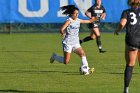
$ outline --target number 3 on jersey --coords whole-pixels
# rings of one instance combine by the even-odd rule
[[[130,23],[131,25],[135,25],[137,22],[136,14],[132,12],[130,13],[132,21]]]

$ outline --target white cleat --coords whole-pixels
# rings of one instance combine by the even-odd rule
[[[53,53],[50,59],[50,63],[53,63],[55,59],[53,58],[57,55],[54,53]]]

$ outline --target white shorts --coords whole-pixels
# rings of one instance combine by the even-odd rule
[[[80,44],[76,44],[72,45],[63,44],[63,51],[70,53],[73,51],[74,51],[82,46]]]

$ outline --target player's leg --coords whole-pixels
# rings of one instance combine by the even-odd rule
[[[64,58],[63,57],[58,55],[54,53],[53,53],[50,59],[50,63],[54,63],[54,61],[56,61],[60,63],[64,63]]]
[[[140,48],[138,51],[138,57],[139,67],[140,65]]]
[[[64,64],[68,64],[70,60],[71,54],[70,52],[64,52]]]
[[[86,57],[85,53],[80,44],[75,44],[73,47],[73,51],[78,55],[79,55],[81,59],[82,65],[84,65],[88,66],[87,58]]]
[[[80,40],[80,44],[81,44],[88,41],[93,40],[97,37],[95,35],[93,39],[91,36],[92,35],[94,35],[94,32],[92,30],[90,36],[88,36],[83,39]]]
[[[71,45],[69,45],[63,44],[63,51],[64,57],[56,55],[57,54],[53,54],[51,58],[50,59],[50,63],[53,63],[54,61],[55,60],[60,63],[68,64],[69,62],[72,49]]]
[[[102,53],[107,52],[102,49],[101,38],[99,28],[93,28],[93,30],[96,36],[96,42],[100,53]]]
[[[77,48],[74,52],[78,55],[79,55],[81,59],[82,65],[84,65],[88,66],[88,62],[84,51],[83,51],[82,47]]]
[[[137,49],[133,49],[130,47],[126,45],[125,50],[125,55],[126,65],[124,75],[124,93],[130,93],[128,92],[129,86],[129,84],[131,80],[132,76],[133,68],[134,68],[137,55],[138,51]]]
[[[91,69],[88,65],[88,63],[84,50],[81,48],[83,47],[81,47],[77,49],[76,48],[75,53],[81,57],[81,59],[82,65],[86,65],[88,67],[88,71],[89,71],[87,75],[94,72],[94,68],[92,67]]]
[[[76,49],[73,49],[75,53],[81,57],[81,61],[82,65],[86,65],[88,67],[89,73],[87,74],[92,73],[93,73],[94,69],[95,68],[89,68],[88,63],[85,52],[84,51],[80,45],[79,43],[79,45],[77,44],[74,48]]]
[[[92,35],[94,34],[94,31],[91,29],[95,26],[91,23],[90,23],[88,28],[92,30],[90,36],[88,36],[87,36],[83,39],[80,40],[80,44],[81,44],[88,41],[95,39],[97,37],[93,38],[91,36]]]

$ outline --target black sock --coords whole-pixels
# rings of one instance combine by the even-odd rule
[[[97,36],[96,41],[97,45],[100,51],[101,49],[102,51],[101,43],[100,36]]]
[[[82,41],[82,42],[86,42],[92,40],[94,40],[89,36],[85,37]]]
[[[129,84],[131,80],[133,69],[134,67],[133,66],[129,66],[127,65],[125,69],[124,80],[124,86],[125,88],[130,86],[129,85]]]

